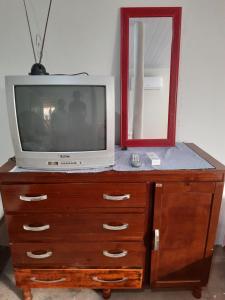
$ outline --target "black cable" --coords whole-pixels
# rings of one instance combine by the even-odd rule
[[[86,72],[79,72],[81,73],[68,74],[51,74],[54,75],[58,76],[59,75],[59,76],[62,75],[75,76],[84,74],[85,75],[89,76],[90,75]]]
[[[30,37],[32,46],[33,52],[35,63],[37,63],[37,60],[34,47],[33,39],[32,37],[30,24],[28,14],[26,5],[25,0],[23,0],[24,5],[25,9],[26,16],[29,30]]]
[[[39,64],[40,64],[42,59],[43,53],[43,51],[45,39],[47,28],[49,17],[50,12],[51,8],[52,0],[50,0],[48,12],[46,21],[44,34],[43,38],[41,51],[40,54]]]

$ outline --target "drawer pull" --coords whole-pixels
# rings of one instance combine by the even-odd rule
[[[113,195],[103,194],[103,199],[107,200],[116,201],[121,201],[130,199],[130,194],[118,195],[117,196]]]
[[[154,234],[155,238],[154,236],[154,250],[157,251],[159,250],[159,245],[160,237],[160,233],[159,229],[155,229]]]
[[[49,284],[54,283],[58,283],[66,281],[66,278],[62,278],[54,280],[40,280],[35,278],[37,277],[33,277],[29,279],[31,280],[31,281],[39,283],[44,283],[48,284],[49,282]]]
[[[125,257],[128,253],[128,251],[127,250],[123,250],[119,253],[112,253],[106,250],[103,250],[103,255],[107,257],[114,258],[118,258]]]
[[[106,280],[98,278],[98,276],[94,276],[93,275],[92,280],[102,283],[117,283],[124,282],[128,280],[128,278],[126,277],[121,278],[112,280]]]
[[[48,224],[40,226],[32,226],[24,224],[23,227],[24,230],[29,231],[36,232],[45,231],[49,229],[50,227],[50,225]]]
[[[36,254],[29,251],[30,252],[26,252],[26,253],[29,258],[38,259],[43,259],[51,257],[53,253],[52,251],[49,251],[45,253],[41,254]]]
[[[125,223],[127,224],[117,225],[115,225],[103,224],[103,228],[109,230],[113,231],[117,231],[124,230],[128,228],[129,224]]]
[[[20,200],[31,202],[32,201],[39,201],[46,200],[48,198],[47,195],[31,196],[20,195],[20,197],[19,195]]]

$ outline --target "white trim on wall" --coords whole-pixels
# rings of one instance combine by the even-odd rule
[[[218,228],[216,240],[216,244],[220,245],[225,246],[225,190],[224,192],[223,199],[220,212],[220,216],[218,226]]]

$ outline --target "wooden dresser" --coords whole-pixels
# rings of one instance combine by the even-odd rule
[[[33,172],[9,172],[15,162],[9,161],[0,168],[0,187],[10,239],[10,244],[17,286],[23,288],[24,300],[32,300],[31,288],[40,287],[86,287],[94,289],[103,289],[103,298],[109,298],[112,289],[136,289],[146,287],[150,284],[150,288],[181,287],[191,289],[196,298],[201,298],[201,287],[206,285],[208,280],[223,189],[225,167],[193,144],[187,144],[216,168],[215,169],[158,171],[85,173]]]

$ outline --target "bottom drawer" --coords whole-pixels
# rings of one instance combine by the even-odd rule
[[[16,269],[15,274],[17,286],[23,287],[24,286],[28,286],[32,288],[39,287],[64,287],[79,288],[83,287],[95,289],[110,288],[110,289],[117,288],[142,288],[143,269]]]

